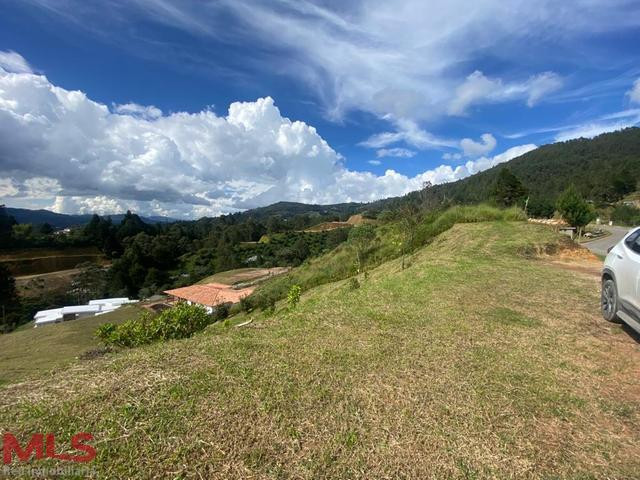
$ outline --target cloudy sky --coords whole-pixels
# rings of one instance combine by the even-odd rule
[[[640,123],[640,0],[473,0],[356,0],[352,1],[260,0],[3,0],[0,18],[0,202],[14,207],[45,208],[64,213],[88,212],[115,213],[129,208],[142,213],[187,218],[227,213],[286,200],[319,203],[372,200],[416,190],[425,182],[450,182],[507,160],[546,143],[596,135]]]

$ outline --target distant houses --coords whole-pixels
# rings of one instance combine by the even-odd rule
[[[238,289],[231,286],[218,283],[208,283],[210,284],[195,285],[164,291],[173,301],[185,301],[189,304],[199,305],[205,308],[208,313],[212,313],[216,307],[222,304],[234,304],[240,302],[241,299],[246,297],[254,291],[255,287],[253,286]]]
[[[255,286],[239,288],[219,283],[210,283],[199,285],[194,285],[165,291],[164,293],[169,296],[169,302],[184,301],[191,305],[199,305],[205,308],[208,313],[213,313],[214,309],[223,304],[232,305],[238,303],[254,291]],[[124,305],[139,302],[125,297],[109,298],[91,300],[87,305],[77,305],[39,311],[34,316],[35,323],[34,328],[39,326],[101,315],[115,310]],[[167,302],[162,302],[167,309]],[[161,299],[165,297],[157,297]]]
[[[126,304],[138,302],[135,300],[131,300],[125,297],[109,298],[92,300],[86,305],[67,306],[59,308],[38,311],[34,317],[35,324],[34,328],[47,324],[56,323],[101,315],[115,310]]]

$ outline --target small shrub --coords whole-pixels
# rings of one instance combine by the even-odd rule
[[[229,315],[230,309],[229,304],[224,303],[217,306],[214,312],[214,317],[215,321],[218,321],[226,319]]]
[[[357,278],[358,277],[352,277],[349,281],[349,286],[350,290],[355,290],[360,288],[360,283]]]
[[[292,285],[289,290],[287,297],[287,302],[290,309],[295,309],[298,304],[300,300],[301,292],[301,287],[298,285]]]
[[[263,308],[262,309],[266,317],[274,315],[276,310],[276,303],[275,299],[271,299],[268,305]]]
[[[241,310],[248,313],[252,311],[254,307],[254,302],[252,298],[247,296],[248,297],[242,297],[240,300],[240,304]]]
[[[272,315],[275,311],[276,307],[276,302],[275,298],[271,297],[262,296],[258,298],[262,299],[261,300],[260,304],[260,308],[264,313],[265,311],[268,315]]]
[[[240,313],[242,310],[242,309],[239,303],[235,303],[237,304],[233,304],[229,309],[229,316],[233,316]]]
[[[112,323],[106,323],[99,326],[95,332],[95,336],[106,343],[113,343],[112,340],[115,336],[117,329],[116,325]]]
[[[165,311],[154,317],[150,312],[144,312],[137,318],[131,319],[119,325],[108,323],[101,326],[96,330],[96,336],[107,345],[111,345],[130,348],[163,340],[178,339],[190,337],[194,333],[203,329],[211,322],[212,318],[203,307],[181,303]]]

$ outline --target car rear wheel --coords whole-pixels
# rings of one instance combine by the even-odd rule
[[[604,319],[610,322],[620,322],[617,316],[618,304],[618,299],[617,288],[614,280],[610,279],[605,279],[602,284],[601,305],[601,309]]]

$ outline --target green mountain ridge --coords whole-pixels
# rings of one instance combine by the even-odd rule
[[[405,196],[381,200],[368,205],[370,210],[380,210],[392,207],[407,200],[416,202],[420,201],[432,207],[448,202],[453,203],[472,204],[489,200],[492,187],[500,170],[506,167],[519,178],[528,191],[532,199],[543,200],[554,203],[558,196],[572,182],[585,198],[598,202],[608,202],[619,200],[626,193],[635,190],[640,176],[640,128],[634,127],[610,133],[606,133],[591,139],[579,139],[545,145],[520,156],[468,177],[454,182],[436,185],[423,192],[413,192]]]

